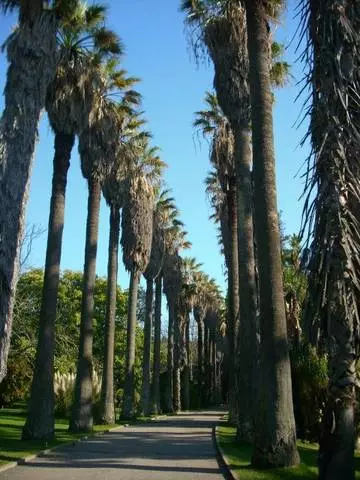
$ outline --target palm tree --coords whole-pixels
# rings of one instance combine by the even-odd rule
[[[188,408],[189,402],[189,385],[190,377],[187,338],[186,333],[190,320],[189,316],[193,307],[196,291],[196,286],[194,277],[199,270],[201,264],[197,263],[195,258],[191,257],[183,257],[181,265],[182,273],[181,271],[182,283],[178,301],[178,310],[175,318],[174,333],[175,344],[174,355],[174,407],[175,411],[180,411],[182,406],[181,403],[181,371],[184,370],[184,387],[185,391],[183,397]]]
[[[117,59],[110,59],[103,67],[103,78],[94,97],[94,106],[91,116],[91,122],[81,133],[79,139],[79,149],[82,172],[88,183],[88,211],[86,237],[83,289],[80,330],[80,337],[79,354],[73,406],[69,429],[73,432],[91,430],[93,425],[92,408],[92,347],[93,333],[92,329],[94,302],[94,292],[99,215],[102,182],[110,172],[118,152],[124,109],[123,105],[117,101],[117,93],[133,83],[133,79],[124,79],[125,71],[116,69]],[[115,100],[111,95],[115,93]]]
[[[291,376],[283,295],[279,226],[277,210],[273,134],[271,81],[269,63],[269,50],[264,45],[271,45],[270,31],[268,23],[269,13],[275,14],[282,4],[279,0],[270,3],[262,0],[245,0],[247,25],[247,42],[248,46],[253,152],[254,210],[258,260],[260,295],[260,326],[261,342],[260,346],[261,368],[260,394],[257,419],[255,426],[254,451],[252,461],[256,466],[278,466],[295,465],[300,461],[296,446],[296,434],[292,400]],[[274,12],[269,12],[269,7],[273,8]]]
[[[177,220],[178,211],[174,203],[174,199],[168,196],[170,190],[164,190],[159,195],[155,203],[154,216],[154,231],[152,248],[158,249],[158,256],[161,251],[162,253],[161,269],[156,278],[155,283],[155,297],[154,326],[154,345],[153,368],[151,399],[151,412],[157,415],[160,411],[160,358],[161,336],[161,315],[162,293],[163,264],[165,252],[165,245],[167,232],[173,227],[173,222]]]
[[[239,311],[239,281],[238,232],[237,195],[234,156],[234,138],[230,124],[218,103],[216,95],[206,92],[205,102],[208,109],[197,112],[194,126],[201,129],[204,136],[211,135],[210,159],[216,170],[220,185],[226,200],[228,227],[230,237],[228,271],[228,283],[229,287],[228,294],[228,317],[229,357],[234,360],[238,333]],[[237,422],[237,400],[235,372],[235,364],[230,361],[229,383],[230,387],[230,421]]]
[[[88,7],[84,4],[76,1],[62,19],[58,33],[59,57],[55,79],[49,85],[46,104],[50,124],[55,134],[55,148],[54,165],[46,257],[40,319],[38,346],[27,419],[23,431],[23,438],[51,438],[54,434],[53,356],[54,352],[54,334],[60,267],[67,173],[70,165],[70,158],[76,135],[81,131],[81,126],[88,118],[93,92],[92,83],[97,70],[98,59],[111,53],[120,53],[120,46],[117,38],[112,32],[105,30],[102,26],[104,20],[105,8],[100,5]],[[89,48],[89,43],[93,43],[93,48]]]
[[[37,127],[41,111],[45,104],[46,90],[55,73],[56,61],[56,39],[57,19],[54,11],[49,9],[49,2],[41,0],[30,1],[0,0],[0,10],[19,9],[19,25],[6,42],[9,65],[5,89],[5,107],[0,122],[0,293],[0,383],[5,376],[12,329],[12,316],[19,266],[20,246],[24,230],[25,209],[28,197],[29,182],[33,156],[37,137]],[[58,11],[59,17],[63,11]]]
[[[348,480],[355,478],[354,467],[355,409],[356,401],[355,387],[357,383],[356,362],[358,357],[359,323],[358,301],[359,297],[359,249],[360,245],[359,214],[360,201],[358,152],[359,140],[358,131],[360,83],[358,74],[359,64],[359,10],[358,1],[342,4],[331,0],[326,2],[301,2],[304,28],[307,38],[307,48],[303,57],[308,63],[307,81],[311,89],[310,122],[309,135],[312,145],[306,188],[307,192],[304,213],[310,238],[309,284],[307,303],[305,314],[307,323],[316,334],[315,339],[320,332],[327,344],[329,383],[323,421],[323,431],[320,440],[319,465],[319,480],[340,478]]]
[[[123,248],[123,260],[126,268],[130,273],[129,298],[127,333],[126,366],[126,373],[123,402],[121,414],[122,418],[130,418],[135,415],[134,404],[134,374],[135,352],[136,312],[138,290],[141,273],[145,271],[150,259],[153,227],[154,193],[154,188],[158,186],[162,170],[166,165],[159,157],[157,153],[158,149],[149,145],[147,140],[139,142],[137,163],[130,169],[128,181],[127,197],[123,211],[121,244]],[[149,334],[151,340],[151,322]]]
[[[208,284],[208,278],[201,272],[197,275],[196,284],[197,282],[197,287],[193,310],[194,317],[197,323],[198,328],[197,335],[197,352],[198,356],[197,361],[197,379],[198,401],[198,407],[201,408],[204,398],[203,392],[204,378],[204,322],[207,306],[206,288]]]
[[[167,375],[166,398],[166,408],[168,412],[174,412],[174,407],[174,332],[176,318],[178,310],[178,304],[182,281],[181,268],[181,258],[179,255],[179,250],[189,248],[191,244],[186,239],[186,233],[183,228],[183,224],[174,217],[171,227],[167,229],[165,239],[165,254],[163,270],[163,288],[167,299],[169,316],[168,323],[168,338],[167,361]]]
[[[104,352],[103,370],[99,414],[99,421],[104,424],[115,424],[114,385],[114,344],[115,328],[118,261],[118,249],[120,229],[120,209],[125,205],[126,190],[126,176],[127,166],[133,161],[133,142],[147,134],[137,130],[144,124],[133,111],[133,106],[137,104],[137,95],[132,90],[130,99],[126,93],[121,104],[125,107],[122,134],[123,141],[110,173],[104,180],[102,188],[104,197],[110,208],[110,217],[108,266],[107,289],[107,301],[105,325]]]
[[[208,310],[213,303],[214,287],[215,284],[213,279],[210,279],[208,275],[200,271],[201,272],[195,272],[194,279],[196,286],[196,288],[193,309],[194,317],[198,326],[198,336],[197,334],[198,346],[197,352],[198,354],[197,364],[198,406],[202,407],[205,399],[204,395],[205,377],[204,367],[205,363],[204,343],[205,339],[204,335],[205,319]]]
[[[154,309],[154,282],[161,273],[164,257],[165,247],[165,243],[163,227],[160,216],[161,212],[161,205],[167,192],[163,192],[160,197],[156,194],[153,215],[153,226],[151,250],[150,259],[144,274],[146,281],[145,316],[144,329],[143,369],[141,400],[141,412],[146,416],[150,414],[151,410],[151,346],[152,324]],[[160,349],[159,336],[159,325],[157,325],[156,349]],[[157,356],[160,354],[157,351]]]

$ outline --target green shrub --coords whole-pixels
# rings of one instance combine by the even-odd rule
[[[14,402],[26,400],[28,397],[30,389],[32,377],[32,368],[24,357],[11,357],[10,355],[7,366],[7,375],[1,383],[0,386],[0,408],[11,406]]]
[[[318,441],[320,432],[321,417],[325,405],[328,380],[328,374],[327,359],[325,355],[318,355],[315,348],[307,344],[301,344],[292,348],[291,355],[291,361],[293,392],[294,410],[298,437],[305,440],[314,441]]]

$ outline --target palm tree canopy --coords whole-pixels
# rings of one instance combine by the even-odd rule
[[[142,272],[146,269],[150,259],[152,240],[153,236],[154,206],[154,189],[159,186],[162,172],[166,164],[160,158],[158,154],[158,148],[150,145],[148,138],[140,137],[135,137],[133,144],[134,159],[131,164],[127,166],[127,199],[123,210],[121,243],[123,247],[123,257],[126,268],[130,271],[134,268]]]
[[[234,140],[234,136],[229,122],[227,118],[224,114],[219,104],[215,93],[206,92],[205,102],[208,109],[196,112],[196,118],[193,124],[195,128],[197,128],[202,132],[204,136],[211,136],[210,157],[210,161],[216,169],[220,184],[225,193],[228,189],[230,178],[235,178]]]
[[[122,232],[121,243],[123,250],[123,261],[125,266],[128,271],[144,271],[149,261],[151,250],[153,222],[154,194],[153,188],[148,182],[145,176],[135,176],[127,180],[129,183],[125,204],[123,208],[122,223]]]
[[[111,58],[101,66],[101,82],[97,87],[88,125],[82,132],[79,138],[79,151],[81,158],[81,167],[84,178],[97,178],[102,180],[111,173],[111,168],[122,144],[126,141],[123,137],[127,119],[127,115],[131,112],[131,104],[138,104],[140,100],[140,95],[133,91],[132,86],[138,79],[126,76],[126,70],[117,69],[118,59]],[[130,91],[131,103],[128,95]]]
[[[155,194],[155,203],[153,221],[153,235],[151,253],[149,263],[144,273],[145,279],[155,279],[161,271],[163,265],[165,250],[165,238],[166,230],[169,226],[169,223],[174,214],[176,215],[176,207],[173,198],[169,196],[169,190],[160,191],[158,188]]]
[[[214,213],[209,218],[214,221],[215,224],[219,225],[219,243],[221,246],[221,253],[223,253],[225,257],[225,262],[227,266],[229,266],[230,258],[230,236],[229,225],[228,210],[225,195],[221,187],[218,176],[216,171],[212,170],[208,175],[205,180],[206,191],[212,208]]]
[[[59,59],[55,79],[49,86],[46,101],[46,106],[51,127],[57,132],[72,133],[78,133],[84,127],[92,106],[95,92],[94,86],[98,80],[100,63],[112,55],[120,55],[123,50],[121,42],[117,35],[103,26],[105,20],[106,8],[100,4],[88,5],[82,1],[73,0],[61,19],[57,36]]]

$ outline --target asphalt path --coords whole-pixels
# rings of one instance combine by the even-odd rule
[[[182,413],[175,416],[165,417],[145,424],[123,427],[99,436],[90,437],[86,440],[53,451],[42,457],[38,457],[25,464],[0,473],[0,480],[60,480],[133,480],[152,479],[156,480],[197,479],[219,480],[224,478],[218,465],[212,437],[212,429],[223,413],[218,411],[202,411],[204,412]]]

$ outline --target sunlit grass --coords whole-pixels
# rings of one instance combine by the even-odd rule
[[[275,480],[298,479],[317,479],[317,445],[298,441],[298,447],[301,459],[301,464],[295,467],[264,470],[259,470],[251,467],[250,463],[252,450],[251,445],[237,442],[235,436],[236,432],[234,426],[222,425],[217,429],[217,438],[226,456],[231,468],[240,480]],[[358,455],[356,457],[356,479],[360,479],[360,459]]]

